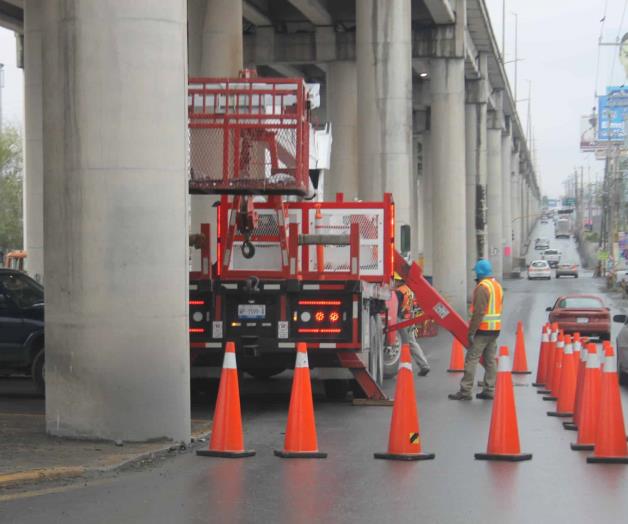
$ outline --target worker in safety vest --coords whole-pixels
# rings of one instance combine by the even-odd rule
[[[492,275],[492,266],[488,260],[482,259],[476,263],[474,268],[477,278],[477,285],[473,293],[468,335],[470,346],[466,354],[465,361],[464,374],[460,384],[460,389],[457,393],[448,395],[451,400],[471,400],[476,368],[479,361],[483,355],[485,370],[485,375],[482,392],[476,395],[476,399],[493,399],[496,376],[496,362],[497,340],[500,333],[503,301],[503,290],[501,285]]]
[[[427,375],[431,368],[421,347],[417,342],[413,326],[398,329],[402,344],[408,344],[411,354],[419,369],[418,375],[423,376]],[[414,300],[414,294],[404,282],[400,275],[395,272],[394,276],[395,282],[395,291],[398,301],[398,307],[397,316],[399,322],[412,318],[412,307]]]

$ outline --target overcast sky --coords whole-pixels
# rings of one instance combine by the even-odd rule
[[[596,83],[597,44],[606,3],[607,9],[602,41],[613,42],[627,30],[628,11],[621,25],[622,12],[627,4],[626,0],[506,0],[506,60],[514,59],[514,36],[515,18],[513,12],[518,13],[518,57],[523,58],[518,67],[518,99],[527,98],[528,80],[532,81],[532,119],[538,172],[544,193],[556,196],[564,190],[563,182],[577,167],[584,166],[585,179],[590,169],[591,177],[603,175],[603,162],[595,160],[592,154],[584,154],[579,152],[580,115],[589,114],[595,103],[595,93],[604,93],[606,85],[620,85],[625,82],[624,71],[617,58],[619,50],[615,47],[601,47],[597,88]],[[502,0],[487,0],[494,31],[500,46],[502,37]],[[527,102],[519,102],[518,108],[524,127],[527,114]],[[506,66],[514,88],[514,63]]]
[[[532,86],[532,120],[538,172],[543,192],[551,196],[558,196],[563,190],[563,182],[577,167],[584,166],[585,177],[588,172],[592,178],[602,176],[603,163],[594,159],[592,154],[583,154],[579,152],[580,116],[589,113],[595,104],[595,93],[604,93],[606,85],[621,85],[625,81],[623,68],[617,59],[618,51],[616,47],[601,47],[596,87],[597,43],[606,4],[606,19],[604,23],[603,42],[613,42],[628,29],[628,12],[621,24],[622,13],[628,0],[506,0],[506,60],[514,59],[514,12],[518,13],[518,56],[524,60],[518,63],[518,99],[525,99],[528,95],[528,80]],[[15,65],[15,40],[12,32],[0,28],[0,63],[5,63],[5,86],[3,90],[3,120],[21,125],[23,80],[22,73]],[[496,38],[501,46],[503,0],[485,0],[489,9]],[[522,124],[525,128],[528,109],[526,101],[520,101],[518,107]],[[508,64],[507,69],[514,89],[514,64]]]

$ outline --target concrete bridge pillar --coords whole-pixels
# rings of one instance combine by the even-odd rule
[[[502,135],[502,204],[503,250],[503,275],[510,277],[513,269],[512,240],[512,218],[511,195],[511,170],[512,140],[510,132]]]
[[[493,267],[494,276],[500,277],[503,273],[503,229],[502,224],[503,220],[502,205],[503,196],[502,189],[502,129],[498,122],[500,116],[493,112],[490,120],[494,120],[487,131],[488,139],[488,170],[487,193],[487,214],[488,236],[488,255]]]
[[[190,440],[188,309],[186,127],[186,0],[151,1],[147,0],[50,0],[43,3],[43,63],[44,117],[43,124],[46,299],[46,428],[50,434],[68,437],[136,441],[165,437],[178,441]]]
[[[519,198],[520,190],[520,179],[519,166],[520,162],[518,149],[514,148],[511,159],[511,171],[512,175],[511,182],[511,198],[512,220],[512,225],[513,241],[512,245],[513,251],[513,263],[521,257],[521,235],[519,223],[521,219],[521,214]]]
[[[478,193],[477,189],[478,183],[478,151],[479,147],[478,130],[478,118],[479,109],[478,104],[470,103],[465,104],[465,132],[466,186],[466,230],[467,268],[472,269],[478,258],[478,248],[477,227]],[[474,287],[474,282],[472,278],[467,278],[467,292],[470,296]]]
[[[345,193],[345,200],[353,200],[359,196],[358,148],[358,104],[356,95],[357,85],[356,63],[349,61],[335,61],[327,64],[327,111],[332,125],[333,141],[330,170],[325,174],[324,189],[326,200],[333,201],[337,192]]]
[[[43,282],[44,271],[43,194],[44,189],[43,172],[43,139],[42,132],[43,124],[42,101],[42,3],[38,0],[26,0],[24,7],[24,166],[23,197],[24,219],[23,223],[24,247],[28,254],[26,261],[26,269],[31,276]]]
[[[357,31],[356,40],[358,87],[358,112],[359,116],[358,139],[360,197],[366,200],[381,200],[383,192],[392,192],[396,206],[397,239],[400,225],[411,224],[412,158],[412,124],[411,31],[411,0],[360,0],[356,5]]]
[[[465,101],[464,58],[449,58],[447,59],[431,59],[430,64],[432,97],[431,114],[432,195],[434,278],[434,283],[439,291],[460,314],[466,311],[467,277],[467,248],[465,172]]]

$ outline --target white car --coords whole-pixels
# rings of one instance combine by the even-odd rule
[[[537,279],[544,279],[551,280],[551,270],[550,266],[548,262],[544,260],[535,260],[530,263],[528,270],[528,280]]]
[[[561,252],[555,249],[546,249],[542,254],[542,260],[547,261],[550,267],[557,267],[560,262],[561,258]]]
[[[535,242],[535,250],[544,250],[549,249],[550,245],[550,243],[548,239],[541,238],[537,238]]]

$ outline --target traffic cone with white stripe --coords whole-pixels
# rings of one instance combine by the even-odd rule
[[[545,357],[545,373],[544,388],[537,390],[537,393],[546,395],[551,393],[551,385],[554,357],[560,331],[557,323],[551,324],[550,338]]]
[[[479,460],[520,461],[532,459],[532,454],[521,454],[513,384],[511,372],[511,365],[507,346],[501,346],[499,355],[494,399],[487,448],[486,453],[476,453],[475,458]]]
[[[233,342],[227,342],[224,356],[219,388],[213,420],[211,436],[208,450],[197,450],[196,454],[200,456],[236,458],[254,456],[256,451],[244,449],[244,444],[242,424],[239,391],[235,347]]]
[[[328,453],[323,453],[318,450],[317,436],[315,423],[310,374],[306,343],[298,343],[288,416],[283,450],[275,450],[274,455],[283,458],[326,458]]]
[[[595,444],[593,456],[587,458],[587,463],[619,463],[628,464],[628,446],[626,442],[626,433],[617,373],[617,360],[610,344],[605,359],[604,368],[601,374],[600,408],[597,426]]]
[[[559,334],[551,365],[551,381],[549,386],[550,394],[543,397],[543,400],[550,401],[554,401],[558,400],[558,394],[560,386],[562,363],[564,351],[565,343],[568,339],[571,344],[571,338],[569,335],[565,335],[561,332]]]
[[[601,379],[600,364],[597,351],[588,352],[587,361],[585,369],[582,393],[581,406],[578,416],[578,435],[577,442],[570,445],[572,450],[593,450],[597,431],[597,425],[600,403],[600,387]]]
[[[452,344],[449,368],[446,370],[449,372],[464,372],[464,363],[465,359],[463,347],[462,343],[458,339],[454,337]]]
[[[551,329],[550,324],[545,324],[542,330],[542,335],[537,366],[537,370],[536,381],[532,385],[535,387],[542,387],[545,385],[546,369],[546,364],[547,354],[549,342],[550,333]]]
[[[521,321],[517,321],[516,339],[514,354],[512,374],[531,374],[531,371],[528,370],[527,357],[526,353],[523,329],[523,325]]]
[[[598,353],[595,343],[588,343],[587,345],[582,347],[578,361],[578,369],[577,374],[576,389],[573,420],[571,421],[563,422],[563,427],[568,430],[577,431],[578,427],[578,420],[582,405],[582,393],[584,381],[584,375],[588,354],[592,352]]]
[[[406,461],[427,460],[436,458],[434,454],[422,452],[422,445],[419,424],[419,417],[414,387],[414,379],[412,369],[412,362],[408,345],[403,343],[395,393],[395,397],[389,435],[388,451],[384,453],[375,453],[374,457],[378,459],[401,460]]]
[[[574,412],[577,372],[575,359],[575,355],[573,351],[573,343],[570,337],[566,335],[564,353],[561,366],[561,374],[556,411],[551,411],[547,412],[547,416],[564,417],[568,417],[573,416]]]

